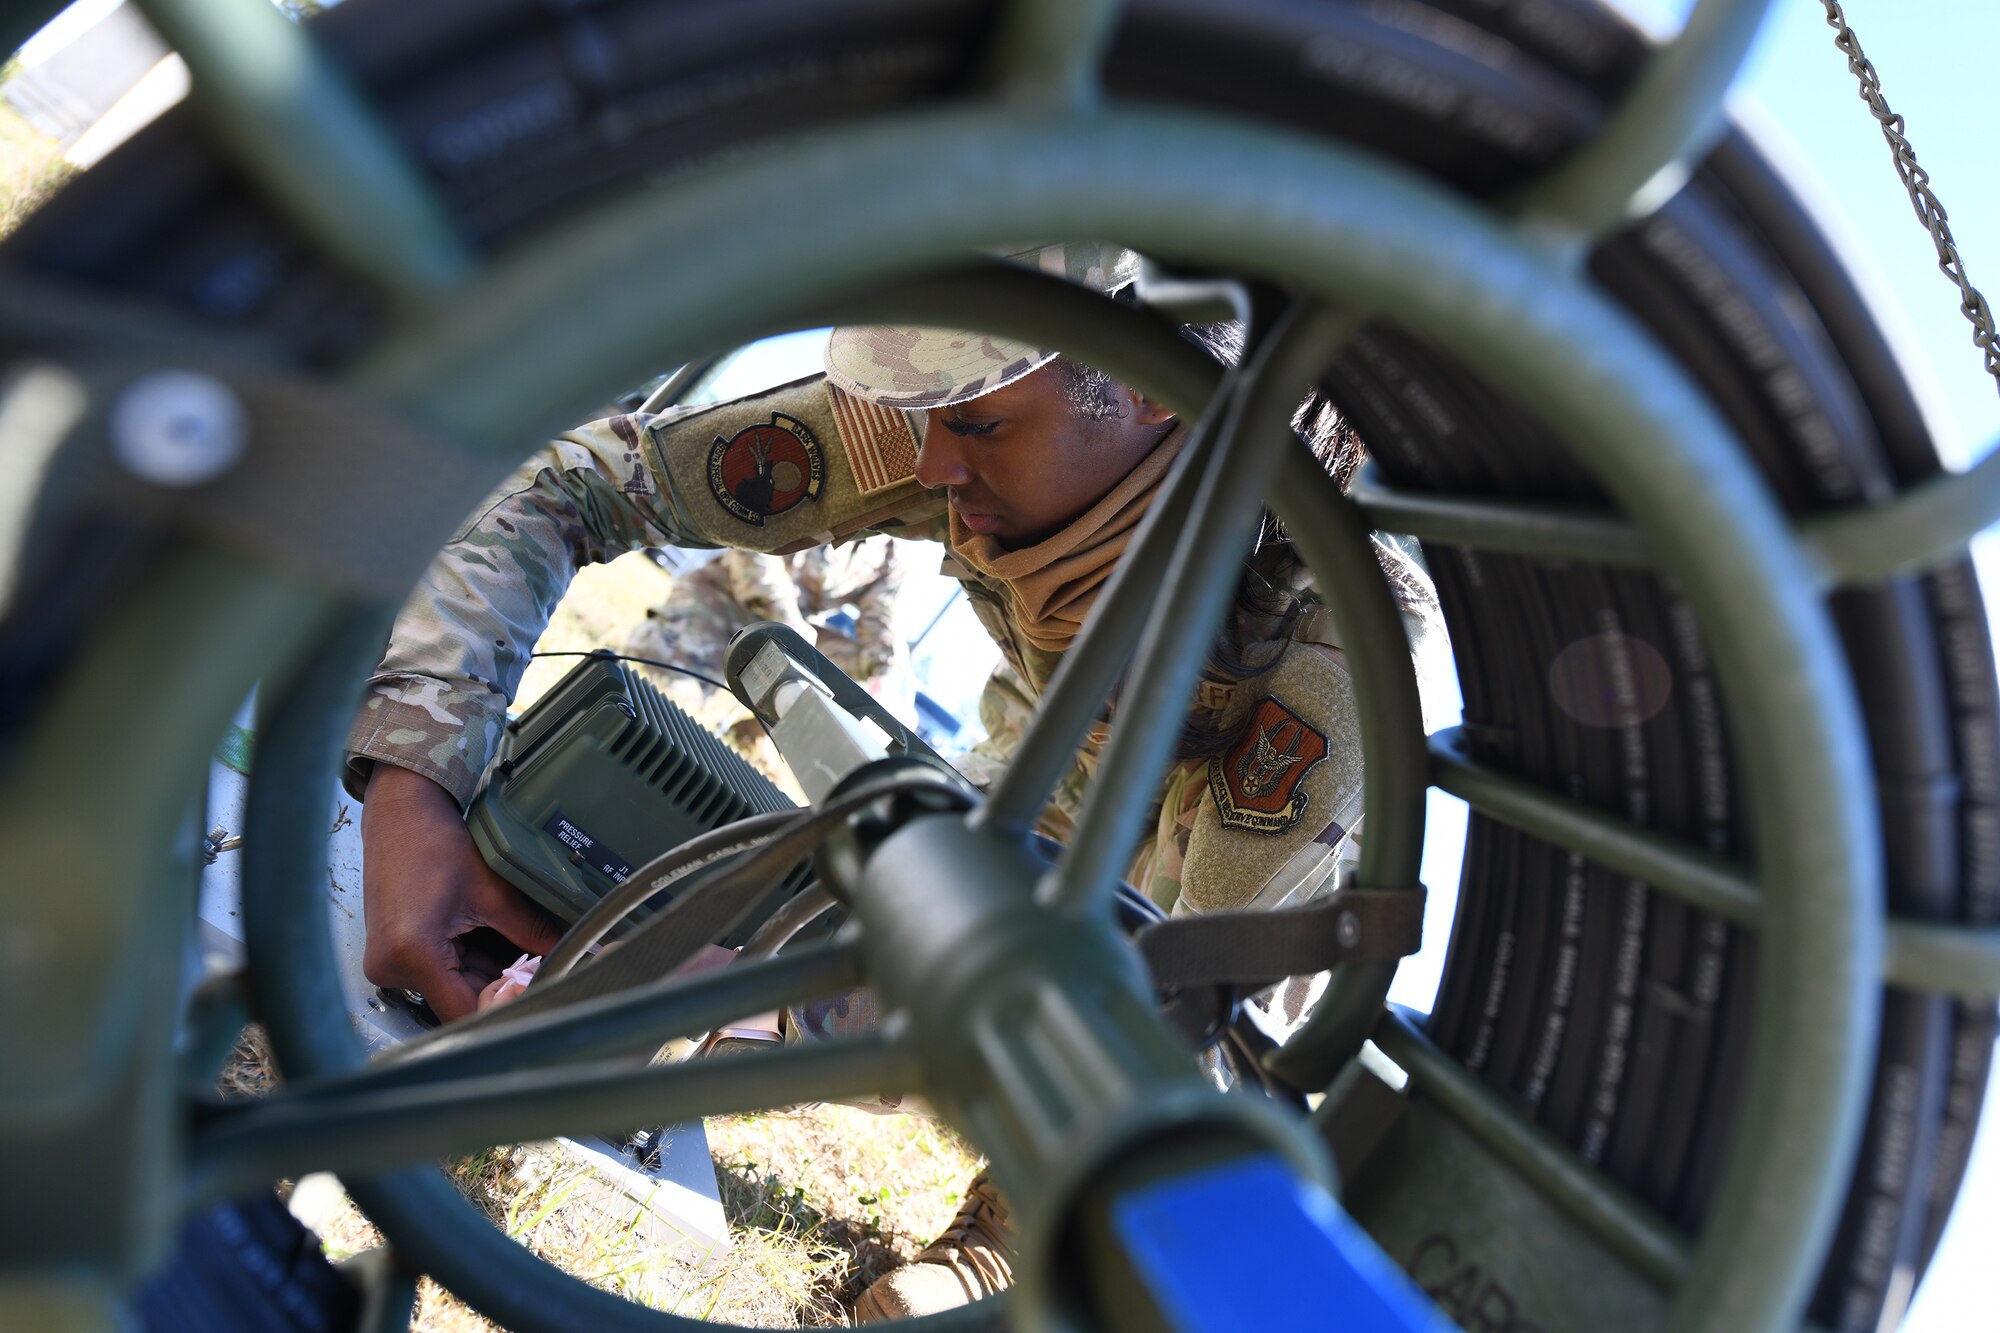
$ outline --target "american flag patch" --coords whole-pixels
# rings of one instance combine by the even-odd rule
[[[853,397],[829,382],[824,388],[860,494],[866,496],[894,487],[914,476],[918,442],[907,418],[901,411]]]

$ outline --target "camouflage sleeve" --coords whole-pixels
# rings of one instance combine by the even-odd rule
[[[943,512],[943,499],[924,491],[914,480],[919,425],[913,415],[853,399],[817,375],[755,395],[657,420],[647,429],[648,441],[678,528],[693,536],[692,545],[727,546],[785,555],[880,527],[922,526]]]
[[[1153,840],[1143,844],[1128,870],[1127,882],[1140,889],[1160,907],[1172,911],[1183,899],[1184,865],[1192,832],[1207,794],[1208,760],[1190,759],[1176,762],[1164,780]]]
[[[553,442],[517,469],[464,525],[428,569],[398,619],[349,736],[348,789],[358,795],[373,761],[385,760],[430,776],[465,805],[499,740],[506,710],[540,632],[578,567],[642,545],[686,541],[690,535],[673,523],[641,451],[642,418],[622,417],[584,427]]]
[[[993,669],[978,700],[980,722],[988,735],[953,763],[978,787],[986,789],[1006,767],[1034,719],[1037,703],[1015,669],[1004,661]],[[1037,831],[1061,843],[1070,839],[1101,750],[1108,737],[1108,727],[1101,722],[1093,722],[1077,755],[1058,783],[1037,824]]]
[[[622,416],[568,432],[518,468],[467,522],[426,573],[400,616],[350,733],[346,786],[358,797],[375,760],[385,760],[430,776],[466,803],[497,744],[507,709],[535,641],[578,566],[656,543],[789,552],[874,526],[930,522],[941,505],[913,481],[917,429],[908,415],[851,400],[812,377],[739,400],[654,417]]]

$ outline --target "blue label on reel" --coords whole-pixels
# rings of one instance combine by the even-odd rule
[[[1272,1330],[1342,1329],[1343,1333],[1450,1333],[1452,1327],[1385,1253],[1320,1189],[1303,1181],[1275,1156],[1248,1158],[1122,1195],[1113,1206],[1113,1223],[1137,1272],[1177,1333],[1268,1333]]]

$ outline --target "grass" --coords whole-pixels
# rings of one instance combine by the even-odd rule
[[[880,1116],[841,1106],[819,1106],[790,1114],[719,1117],[707,1122],[708,1140],[731,1237],[728,1249],[695,1256],[658,1244],[642,1225],[648,1217],[638,1204],[608,1194],[592,1171],[549,1144],[499,1147],[444,1165],[454,1182],[497,1228],[549,1263],[623,1298],[686,1316],[764,1328],[839,1327],[848,1324],[853,1300],[875,1277],[909,1258],[949,1222],[979,1162],[949,1128],[916,1116]],[[322,1178],[293,1201],[330,1259],[341,1261],[384,1244],[383,1236],[350,1201]],[[412,1333],[496,1333],[496,1326],[426,1278],[411,1325]],[[219,1081],[225,1096],[260,1096],[277,1084],[260,1030],[248,1029]]]
[[[543,1259],[620,1297],[682,1315],[768,1329],[847,1326],[853,1300],[874,1278],[907,1260],[950,1222],[980,1161],[949,1128],[920,1116],[880,1116],[836,1104],[793,1112],[712,1118],[706,1129],[730,1236],[730,1248],[696,1256],[660,1244],[646,1233],[641,1206],[606,1192],[592,1171],[549,1144],[498,1147],[444,1165],[456,1185],[500,1230]],[[294,1202],[330,1259],[339,1261],[381,1246],[385,1239],[347,1197],[319,1178],[310,1201],[302,1194]],[[413,1333],[505,1333],[426,1278],[411,1325]],[[260,1029],[248,1029],[219,1081],[226,1097],[262,1096],[278,1083]]]
[[[76,169],[63,158],[57,144],[40,133],[8,103],[0,99],[0,237],[6,236],[63,185]]]
[[[725,1210],[744,1257],[791,1304],[801,1323],[844,1323],[844,1310],[873,1279],[910,1258],[949,1224],[979,1163],[969,1148],[947,1127],[917,1116],[881,1116],[842,1106],[823,1106],[795,1114],[740,1116],[710,1120],[708,1131]],[[740,1243],[746,1233],[757,1238],[750,1246]]]

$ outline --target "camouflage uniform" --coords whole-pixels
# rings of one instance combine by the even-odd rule
[[[785,555],[875,531],[901,537],[943,539],[944,501],[913,481],[921,417],[862,401],[815,376],[739,400],[647,417],[619,416],[568,432],[520,467],[461,528],[403,611],[350,735],[349,789],[358,793],[373,760],[421,771],[467,803],[495,747],[529,652],[576,566],[646,545],[732,546]],[[1165,783],[1154,837],[1133,863],[1134,881],[1182,911],[1276,902],[1322,883],[1352,850],[1360,812],[1361,754],[1353,701],[1334,628],[1297,567],[1269,551],[1257,561],[1258,608],[1234,611],[1190,708],[1189,735],[1220,754],[1192,754],[1178,762]],[[981,714],[992,736],[969,766],[976,781],[988,778],[1024,728],[1060,657],[1033,647],[1015,629],[1006,590],[947,555],[945,571],[958,577],[1005,658],[982,699]],[[1044,827],[1059,839],[1071,826],[1116,709],[1097,726],[1060,790]]]

